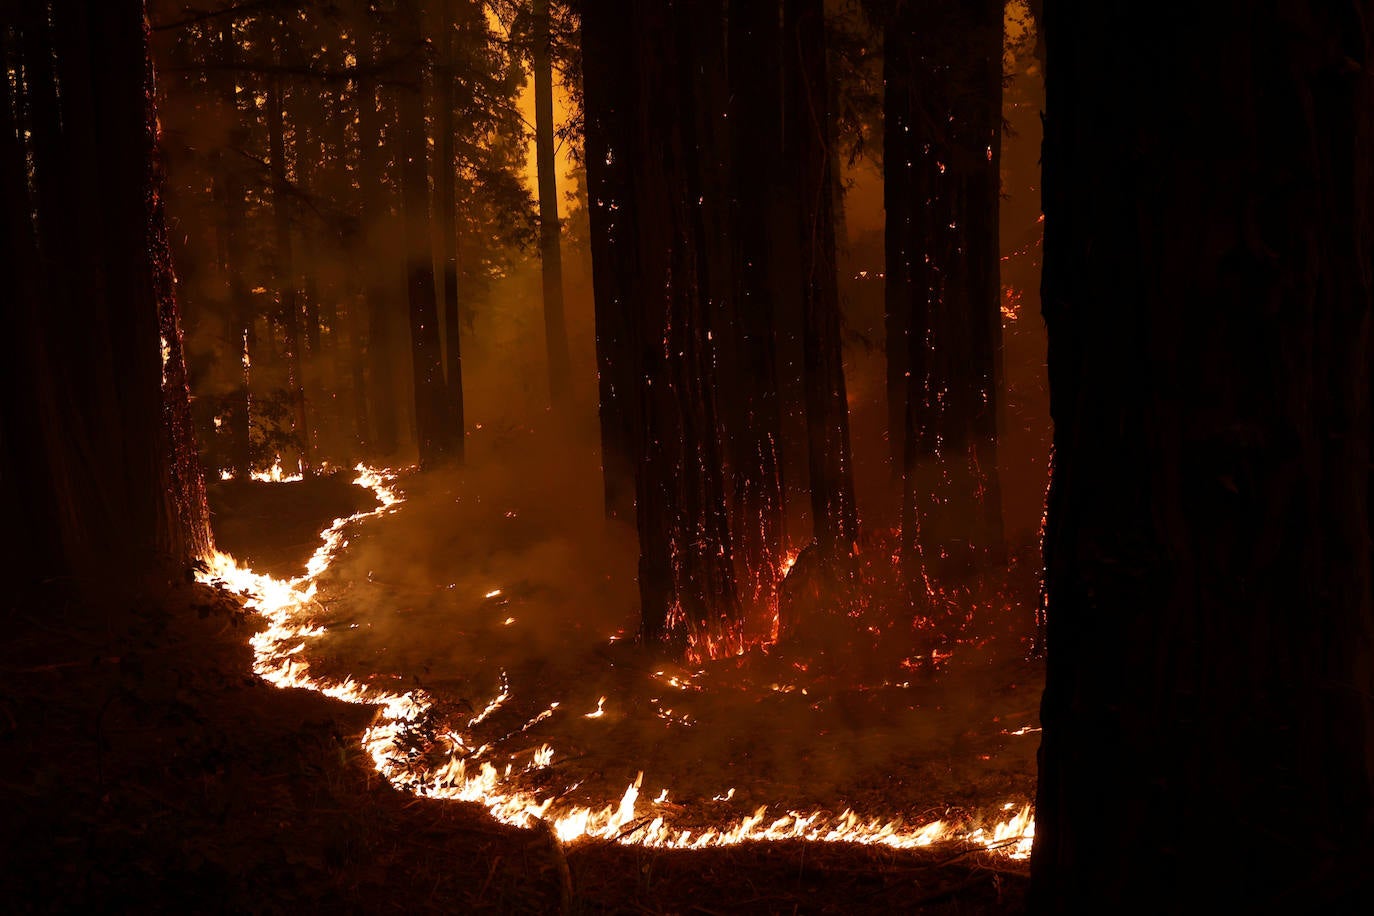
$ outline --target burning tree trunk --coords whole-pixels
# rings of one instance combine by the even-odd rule
[[[456,182],[458,165],[455,147],[455,130],[453,111],[456,102],[454,87],[454,31],[453,0],[442,0],[440,11],[440,49],[443,65],[436,70],[437,127],[436,208],[439,214],[443,289],[443,314],[448,422],[453,438],[454,455],[460,463],[464,458],[465,428],[460,327]]]
[[[890,19],[886,32],[885,166],[887,229],[887,274],[889,418],[903,421],[889,428],[892,439],[903,441],[903,560],[909,579],[938,584],[945,576],[968,573],[984,552],[1000,553],[1002,538],[1000,487],[996,452],[1001,336],[998,216],[1001,120],[1003,0],[981,0],[970,4],[904,6]]]
[[[178,328],[154,157],[155,125],[142,3],[130,0],[92,5],[65,0],[31,5],[11,32],[23,49],[24,82],[6,81],[3,157],[7,271],[21,294],[6,371],[24,370],[25,404],[6,394],[0,419],[5,490],[13,506],[34,515],[19,522],[42,540],[30,545],[30,558],[42,571],[86,574],[108,589],[103,573],[116,568],[124,579],[154,569],[161,559],[180,565],[208,552],[211,544],[203,489],[192,443]],[[13,476],[30,463],[43,469],[31,480]],[[7,47],[7,72],[21,70]],[[42,461],[26,462],[22,456],[32,449]]]
[[[643,640],[647,643],[684,648],[690,641],[700,653],[735,631],[738,615],[714,399],[714,373],[710,353],[710,311],[702,265],[705,227],[698,203],[700,174],[687,62],[696,59],[690,11],[658,1],[627,10],[618,4],[587,3],[583,17],[590,143],[588,161],[596,157],[607,166],[591,170],[597,229],[611,232],[595,248],[599,318],[613,318],[597,335],[616,335],[617,353],[607,354],[601,340],[602,366],[614,369],[612,386],[624,379],[632,399],[618,395],[615,407],[635,410],[612,434],[635,446],[636,515],[641,554],[639,572]],[[623,34],[628,40],[618,50],[628,56],[613,85],[611,67],[596,59],[598,44]],[[627,314],[616,321],[615,304],[601,298],[616,294]],[[609,278],[605,270],[629,269]],[[603,435],[608,414],[603,403]]]
[[[561,238],[556,182],[549,0],[532,0],[532,58],[535,92],[536,122],[536,149],[540,227],[540,244],[545,331],[551,401],[557,404],[566,397],[569,387],[569,358],[562,283]]]
[[[781,452],[782,440],[776,360],[772,243],[777,202],[777,173],[782,154],[781,80],[782,68],[780,6],[777,2],[739,2],[731,4],[729,16],[728,61],[731,135],[730,190],[736,275],[731,304],[733,378],[741,384],[723,397],[722,412],[732,476],[732,519],[738,553],[749,584],[748,594],[757,604],[770,604],[781,569],[784,549],[784,517]]]
[[[274,74],[270,79],[266,102],[269,139],[269,155],[272,179],[277,274],[280,300],[279,304],[286,340],[287,385],[294,409],[294,429],[301,452],[301,467],[308,468],[310,464],[310,434],[305,400],[301,343],[300,308],[297,292],[291,231],[290,190],[286,175],[281,75]]]
[[[1371,192],[1374,188],[1374,88],[1369,67],[1374,3],[1227,2],[1193,7],[1185,30],[1169,17],[1141,17],[1121,4],[1046,2],[1045,292],[1055,459],[1044,539],[1049,631],[1032,893],[1041,910],[1063,912],[1107,911],[1127,899],[1142,910],[1176,909],[1182,887],[1193,909],[1354,912],[1369,902],[1374,844],[1374,610],[1371,606],[1370,493]],[[1146,58],[1170,62],[1164,70],[1139,67]]]
[[[406,55],[405,85],[400,88],[398,110],[399,145],[406,267],[417,442],[421,466],[431,466],[450,457],[453,447],[441,348],[431,244],[426,120],[424,115],[425,49],[421,27],[421,12],[418,0],[406,0],[402,8],[402,46]]]
[[[628,52],[635,38],[629,17],[620,15],[621,5],[609,0],[585,0],[580,17],[584,100],[584,158],[587,180],[595,314],[602,466],[606,517],[630,520],[634,511],[634,464],[638,449],[638,418],[641,413],[641,383],[638,354],[631,344],[641,338],[636,308],[639,293],[634,228],[637,223],[631,166],[638,158],[633,120],[637,117],[636,70]]]
[[[845,579],[859,538],[850,453],[847,404],[842,359],[835,255],[833,181],[834,156],[827,75],[824,11],[821,0],[784,0],[785,45],[788,49],[785,95],[787,117],[785,141],[788,161],[795,173],[801,247],[802,305],[801,309],[809,479],[814,536],[819,554]]]

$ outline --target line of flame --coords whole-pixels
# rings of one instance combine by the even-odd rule
[[[312,674],[304,655],[305,641],[327,631],[309,620],[318,580],[345,544],[344,533],[351,525],[392,512],[404,500],[395,486],[397,473],[358,465],[355,484],[371,490],[380,502],[377,509],[337,519],[321,533],[321,544],[309,559],[305,575],[287,580],[254,573],[218,551],[197,578],[245,597],[245,606],[267,620],[266,628],[251,639],[255,674],[278,687],[308,689],[349,703],[379,706],[378,715],[361,740],[376,769],[397,788],[419,796],[481,803],[499,822],[527,828],[533,819],[546,820],[563,843],[592,838],[649,847],[696,848],[785,839],[877,845],[906,850],[944,842],[962,842],[996,851],[1019,860],[1029,856],[1035,830],[1031,806],[1008,803],[977,827],[941,820],[919,825],[896,820],[866,819],[848,809],[840,813],[791,811],[769,820],[767,805],[726,824],[699,832],[671,827],[656,809],[666,802],[666,789],[640,813],[643,773],[627,787],[619,802],[598,808],[582,806],[554,810],[555,797],[543,798],[510,785],[510,778],[551,765],[554,751],[546,745],[535,751],[529,764],[517,772],[510,763],[501,770],[488,761],[471,768],[468,737],[456,732],[446,736],[453,746],[447,762],[418,772],[405,738],[409,727],[431,708],[432,702],[422,689],[395,694],[351,679],[332,681]],[[504,676],[500,692],[477,722],[510,696]],[[559,707],[555,702],[529,724],[548,718]]]

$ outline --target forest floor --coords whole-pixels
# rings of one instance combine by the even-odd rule
[[[0,649],[0,781],[7,798],[0,843],[0,896],[9,911],[129,911],[264,912],[745,913],[1019,912],[1025,900],[1024,868],[994,855],[942,848],[909,852],[841,844],[764,843],[697,851],[658,850],[596,842],[558,845],[546,831],[502,827],[475,804],[417,799],[396,791],[374,772],[358,741],[373,712],[306,691],[273,689],[254,677],[248,639],[256,623],[235,600],[204,586],[184,585],[127,596],[74,599],[68,586],[54,584],[8,594],[10,633]],[[217,492],[221,540],[234,540],[236,525],[258,533],[256,566],[284,571],[305,561],[327,520],[356,510],[366,494],[337,478],[322,478],[286,489],[244,484]]]

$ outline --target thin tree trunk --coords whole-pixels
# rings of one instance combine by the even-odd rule
[[[237,126],[228,132],[229,149],[221,150],[219,175],[224,206],[224,236],[225,264],[228,281],[229,313],[224,322],[226,352],[234,364],[233,370],[238,379],[228,395],[231,469],[240,480],[246,480],[252,468],[251,433],[251,367],[252,309],[244,276],[244,190],[234,159],[243,140],[243,129]],[[220,54],[223,65],[231,71],[235,65],[237,46],[231,19],[226,19],[220,29]],[[240,93],[236,79],[226,79],[223,105],[233,124],[238,125],[241,116]]]
[[[297,292],[291,228],[290,191],[286,176],[282,93],[280,74],[270,77],[266,103],[269,137],[269,156],[273,185],[273,221],[280,309],[286,340],[287,385],[294,411],[294,430],[301,452],[302,469],[309,469],[311,438],[306,407],[302,366],[300,306]]]
[[[536,114],[536,151],[540,224],[540,241],[545,333],[551,402],[557,405],[568,396],[570,376],[568,343],[565,319],[561,255],[561,227],[557,200],[549,0],[532,0],[532,35]]]
[[[426,125],[424,109],[425,51],[421,26],[421,12],[418,0],[407,0],[401,10],[403,47],[406,55],[405,84],[399,90],[398,110],[406,271],[414,392],[416,436],[421,466],[432,466],[451,457],[453,440],[448,411],[436,297],[429,210],[429,186]]]
[[[637,435],[641,413],[641,380],[638,354],[634,349],[640,337],[637,301],[636,217],[632,165],[638,157],[632,123],[637,111],[634,81],[638,78],[631,54],[621,52],[635,40],[630,17],[620,15],[620,5],[609,0],[585,0],[581,20],[584,109],[584,158],[587,176],[599,394],[599,408],[605,512],[608,518],[631,520],[635,509],[635,458],[639,450]]]
[[[832,171],[835,167],[828,98],[824,11],[821,0],[786,0],[784,26],[791,62],[788,92],[787,145],[797,179],[803,281],[802,326],[808,460],[813,528],[819,553],[843,580],[852,574],[852,561],[859,538],[850,453],[848,411],[842,356],[835,251]]]
[[[372,431],[368,443],[382,456],[394,455],[399,447],[399,428],[397,416],[399,401],[392,364],[396,347],[390,306],[391,300],[379,265],[373,264],[365,272],[365,296],[367,315],[367,399]],[[362,232],[369,249],[375,250],[382,236],[388,209],[384,198],[383,165],[380,129],[381,115],[376,83],[363,79],[358,96],[359,178],[358,186]]]
[[[461,316],[459,304],[459,285],[456,180],[458,165],[455,144],[454,108],[456,103],[454,81],[455,27],[452,0],[442,0],[440,21],[441,31],[439,47],[443,63],[436,73],[438,109],[436,116],[438,134],[436,180],[437,207],[441,230],[441,256],[443,287],[443,313],[448,420],[454,439],[454,456],[460,463],[464,458],[465,423],[461,349]]]

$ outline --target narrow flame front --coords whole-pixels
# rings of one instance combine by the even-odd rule
[[[308,561],[305,575],[287,581],[259,574],[240,566],[231,556],[217,551],[197,578],[245,597],[245,606],[266,620],[266,627],[249,641],[254,651],[254,673],[278,687],[308,689],[345,702],[378,706],[376,720],[363,734],[362,742],[376,769],[396,787],[419,796],[478,802],[502,823],[525,827],[544,819],[563,843],[596,838],[631,845],[694,849],[750,842],[793,840],[879,845],[910,850],[944,842],[964,842],[1019,859],[1029,857],[1035,827],[1030,806],[1009,803],[977,826],[940,820],[918,825],[890,819],[865,818],[848,809],[840,813],[791,811],[769,818],[767,805],[698,832],[674,827],[665,820],[668,790],[665,786],[651,801],[641,802],[642,771],[617,801],[600,807],[558,805],[554,794],[543,798],[518,786],[518,777],[551,766],[555,752],[546,744],[532,753],[524,766],[478,761],[485,748],[470,749],[474,742],[466,735],[451,731],[444,736],[451,749],[446,762],[418,770],[403,736],[434,704],[422,689],[395,694],[348,678],[340,681],[313,675],[305,655],[306,641],[327,632],[311,620],[319,581],[344,543],[348,527],[390,513],[403,503],[394,472],[359,466],[354,483],[374,492],[379,507],[336,520],[321,533],[321,544]],[[511,694],[504,671],[498,693],[467,725],[470,729],[503,705]],[[557,713],[560,704],[554,703],[527,723],[522,732]],[[603,716],[606,698],[602,697],[587,719]],[[734,797],[734,789],[715,799],[726,804]],[[266,479],[283,480],[279,464]]]

